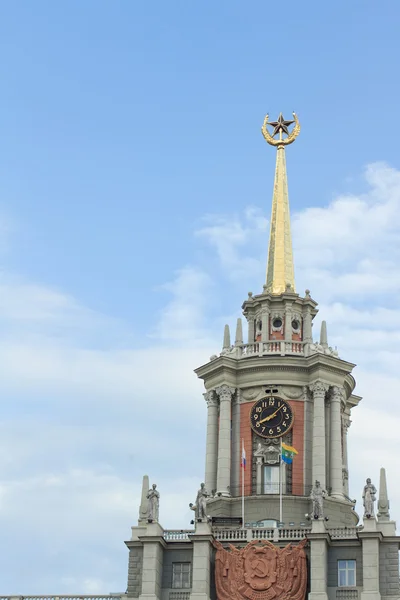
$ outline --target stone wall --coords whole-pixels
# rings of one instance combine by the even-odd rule
[[[344,546],[336,547],[329,547],[328,552],[328,568],[327,587],[338,587],[338,560],[356,560],[356,586],[363,586],[363,572],[362,549],[360,545],[349,547]]]
[[[128,581],[127,592],[130,597],[137,598],[141,594],[142,580],[143,554],[143,547],[131,547],[129,553],[128,576]]]
[[[381,543],[379,551],[379,583],[381,596],[399,596],[399,566],[398,543]]]
[[[183,548],[181,549],[168,549],[164,550],[164,555],[162,577],[162,588],[172,588],[172,563],[193,563],[193,548]]]

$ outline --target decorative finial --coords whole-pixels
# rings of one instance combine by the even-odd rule
[[[141,502],[139,512],[138,525],[143,524],[147,522],[148,514],[148,502],[147,495],[149,488],[149,477],[146,475],[144,475],[142,485]]]
[[[294,142],[300,132],[300,124],[296,114],[293,111],[293,116],[294,120],[286,121],[281,112],[276,122],[268,122],[269,114],[266,115],[261,131],[266,141],[273,146],[283,146],[288,145]],[[267,128],[267,125],[273,127],[274,129],[271,136]],[[291,124],[295,124],[294,129],[290,132],[288,128]],[[282,138],[283,134],[287,134],[287,138]],[[276,135],[280,135],[278,139],[274,139]]]
[[[226,324],[224,328],[223,345],[223,351],[227,351],[230,350],[231,346],[230,329],[228,324]]]
[[[378,514],[377,512],[378,521],[382,522],[390,520],[389,507],[390,507],[389,502],[387,490],[386,476],[385,469],[381,467],[380,472],[379,499],[378,500]]]
[[[321,324],[320,337],[320,345],[325,349],[329,348],[328,347],[327,328],[326,322],[324,319]]]
[[[240,345],[239,346],[243,344],[243,336],[242,319],[238,317],[237,322],[235,340],[235,344],[236,346]]]

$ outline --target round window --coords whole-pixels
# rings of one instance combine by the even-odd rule
[[[273,321],[273,327],[276,328],[281,328],[282,326],[282,319],[278,318],[275,318]]]
[[[296,331],[300,329],[300,322],[296,319],[292,321],[292,326],[293,330],[297,330]]]

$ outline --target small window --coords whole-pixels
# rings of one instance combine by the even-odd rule
[[[280,481],[279,474],[280,466],[264,466],[264,494],[279,494],[280,490]]]
[[[338,560],[338,587],[352,587],[356,586],[356,560]]]
[[[191,563],[172,563],[172,588],[186,589],[190,588],[190,579]]]

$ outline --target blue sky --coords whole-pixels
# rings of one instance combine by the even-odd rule
[[[399,5],[394,1],[283,2],[273,7],[264,2],[162,2],[116,1],[2,2],[0,9],[1,82],[0,109],[0,392],[2,400],[0,423],[0,581],[2,594],[87,593],[125,591],[128,554],[123,544],[137,518],[141,477],[146,472],[161,490],[161,520],[165,527],[186,527],[191,517],[187,508],[204,474],[205,406],[193,370],[219,349],[224,322],[234,324],[248,290],[261,291],[264,279],[275,154],[259,133],[264,115],[299,113],[302,134],[287,154],[298,292],[309,286],[328,325],[331,343],[338,346],[341,357],[360,364],[355,373],[364,399],[351,426],[351,490],[359,505],[363,479],[370,475],[377,485],[382,460],[388,470],[393,517],[400,516],[400,485],[395,480],[397,465],[386,446],[400,424],[400,411],[396,405],[400,351],[399,281],[400,173],[398,110]]]

